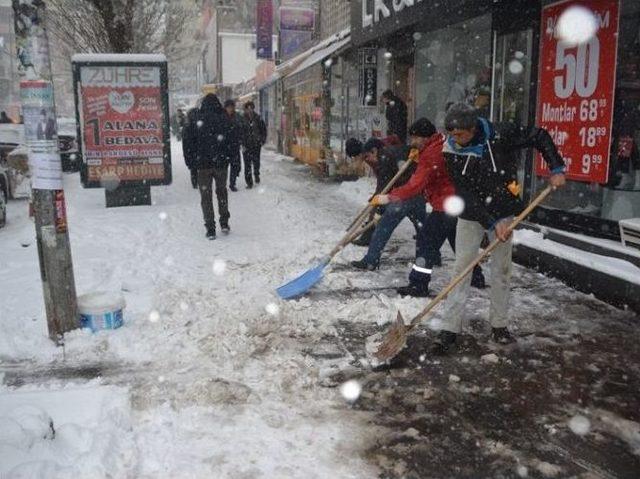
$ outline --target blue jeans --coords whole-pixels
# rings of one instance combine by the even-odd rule
[[[377,266],[380,262],[380,258],[385,246],[395,229],[406,216],[410,219],[414,225],[418,239],[420,237],[425,226],[427,217],[425,199],[421,196],[417,196],[408,200],[397,203],[391,203],[387,205],[377,226],[376,227],[370,242],[368,252],[362,260],[371,265]],[[416,257],[418,254],[418,249],[416,249]]]

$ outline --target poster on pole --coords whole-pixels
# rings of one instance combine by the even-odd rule
[[[74,55],[73,60],[74,88],[82,161],[81,177],[84,188],[113,188],[121,186],[154,186],[171,184],[171,172],[167,72],[167,64],[164,55]]]
[[[258,0],[257,5],[257,28],[256,26],[257,41],[256,50],[258,59],[272,59],[273,53],[273,0]]]
[[[51,82],[42,80],[25,80],[20,83],[21,98],[25,129],[25,137],[29,150],[29,162],[31,173],[32,188],[46,190],[63,190],[62,168],[58,145],[57,128],[53,97],[53,86]]]
[[[548,130],[567,164],[567,179],[602,184],[608,181],[613,110],[619,17],[619,0],[566,0],[543,7],[542,11],[537,118],[537,125]],[[572,7],[581,7],[591,12],[597,28],[594,35],[582,43],[573,44],[559,37],[557,25],[562,14]],[[549,172],[539,153],[536,159],[536,175],[548,176]]]

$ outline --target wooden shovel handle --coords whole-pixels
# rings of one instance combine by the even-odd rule
[[[459,275],[452,279],[448,286],[443,290],[419,313],[412,320],[407,329],[407,332],[415,328],[441,301],[445,299],[448,295],[459,283],[463,281],[466,276],[471,273],[474,268],[490,253],[502,242],[497,238],[490,243],[488,247],[481,252]],[[508,233],[511,233],[519,223],[523,220],[550,194],[553,188],[549,185],[529,204],[525,210],[516,217],[511,223],[508,228]]]
[[[329,254],[328,258],[330,260],[347,245],[354,239],[353,234],[358,231],[365,217],[374,210],[375,206],[368,204],[356,218],[342,239]],[[389,181],[380,194],[384,194],[388,193],[396,182],[407,170],[414,161],[407,159],[399,169],[396,175]]]
[[[413,160],[407,159],[401,167],[395,176],[393,177],[379,194],[384,194],[388,193],[405,171],[410,167]],[[371,210],[369,203],[358,215],[350,225],[347,231],[351,231],[355,225],[359,225],[366,216]]]

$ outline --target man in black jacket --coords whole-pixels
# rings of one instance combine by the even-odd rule
[[[223,233],[229,233],[229,217],[227,183],[229,160],[228,156],[230,124],[223,108],[217,96],[213,94],[207,94],[203,100],[199,112],[199,118],[197,124],[197,155],[195,165],[198,172],[198,184],[201,196],[201,204],[206,230],[206,238],[215,239],[216,235],[215,215],[212,197],[212,188],[214,180],[220,218],[220,225]]]
[[[199,117],[199,111],[198,107],[194,107],[187,112],[185,122],[182,128],[182,136],[183,140],[182,145],[183,155],[185,163],[190,172],[191,184],[194,189],[198,187],[197,178],[197,132],[198,127],[197,124]]]
[[[242,125],[239,117],[236,112],[236,105],[234,100],[230,99],[225,101],[224,108],[229,122],[230,128],[228,136],[228,141],[229,151],[228,153],[230,164],[229,189],[234,192],[237,192],[236,181],[239,176],[241,169],[240,152],[242,136]]]
[[[380,258],[385,246],[395,229],[406,216],[414,225],[417,234],[426,220],[426,210],[423,198],[417,198],[406,208],[400,209],[394,208],[392,212],[386,206],[379,206],[376,210],[376,214],[391,224],[385,231],[379,231],[377,227],[373,230],[365,245],[369,246],[367,253],[362,259],[351,263],[355,268],[369,270],[378,269]],[[396,144],[388,145],[378,138],[370,138],[362,147],[365,161],[373,170],[377,180],[374,196],[380,193],[394,176],[398,173],[400,165],[405,161],[412,161],[411,150],[409,146]],[[414,162],[396,182],[395,186],[405,185],[416,169]]]
[[[387,121],[387,136],[395,135],[400,139],[402,143],[405,143],[407,138],[408,118],[408,113],[406,104],[390,90],[386,90],[382,94],[381,98],[386,108],[385,114]]]
[[[503,242],[491,254],[491,294],[490,318],[493,338],[497,343],[506,344],[515,341],[507,328],[512,252],[511,236],[507,231],[514,215],[519,214],[524,208],[517,179],[517,150],[532,147],[541,153],[551,171],[550,184],[556,188],[565,185],[565,165],[548,132],[540,128],[521,128],[512,123],[494,126],[468,105],[460,103],[452,106],[445,116],[445,127],[449,134],[442,150],[447,170],[459,196],[464,201],[464,208],[458,219],[456,235],[456,259],[454,269],[454,275],[461,273],[476,256],[485,232],[491,237],[498,237]],[[462,326],[462,317],[471,280],[468,276],[448,297],[439,334],[432,350],[433,354],[445,354],[455,342]]]
[[[260,183],[260,161],[261,147],[265,144],[267,134],[265,122],[262,119],[255,111],[255,104],[250,101],[244,104],[243,131],[244,158],[245,178],[247,188],[252,188],[254,183]]]

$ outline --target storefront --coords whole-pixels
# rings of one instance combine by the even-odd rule
[[[511,0],[462,0],[443,2],[425,0],[421,2],[352,0],[351,21],[352,44],[357,48],[377,48],[391,63],[388,74],[391,87],[407,104],[412,118],[426,116],[441,128],[448,105],[462,101],[474,105],[481,113],[495,121],[511,121],[524,126],[544,125],[552,134],[565,158],[570,162],[568,187],[556,193],[535,215],[536,222],[557,228],[619,240],[617,221],[640,216],[640,158],[638,152],[640,137],[640,4],[635,0],[571,0],[563,2]],[[593,40],[584,46],[559,45],[553,34],[559,14],[575,3],[590,8],[598,28]],[[522,153],[519,172],[525,198],[540,188],[547,177],[531,151]],[[561,111],[564,104],[577,112],[564,126]],[[569,82],[583,82],[571,91],[566,90]],[[555,82],[560,82],[560,91],[554,92]]]

